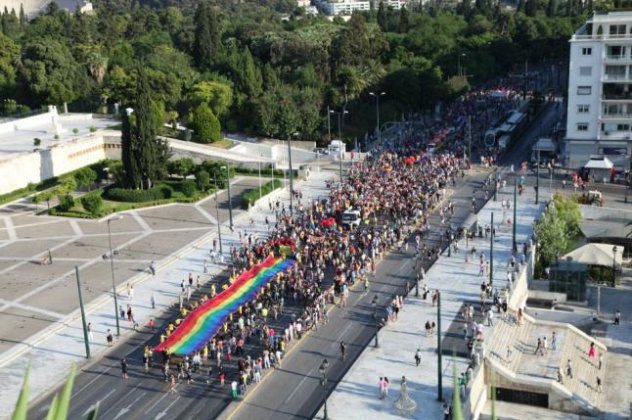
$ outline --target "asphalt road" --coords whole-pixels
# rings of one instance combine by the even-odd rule
[[[376,278],[372,280],[370,293],[363,293],[361,286],[352,291],[347,308],[335,308],[330,315],[330,323],[303,337],[297,345],[292,347],[284,359],[281,367],[266,377],[263,383],[250,389],[245,399],[232,414],[233,419],[258,419],[312,418],[330,393],[363,349],[373,341],[376,330],[371,301],[377,293],[379,300],[380,314],[395,294],[402,294],[406,282],[414,283],[412,246],[408,253],[391,253],[379,264]],[[192,384],[179,383],[176,394],[169,394],[159,369],[155,368],[145,374],[141,365],[142,345],[152,337],[147,333],[138,333],[129,341],[120,345],[107,357],[85,368],[76,378],[69,418],[83,419],[92,405],[101,401],[99,419],[187,419],[216,418],[229,402],[227,386],[219,390],[215,380],[210,387],[202,374],[194,375],[196,381]],[[456,210],[450,224],[458,226],[469,216],[472,193],[479,190],[486,175],[483,171],[476,171],[472,175],[458,181],[452,197]],[[528,153],[534,130],[527,130],[523,139],[510,152],[505,162],[518,162]],[[32,407],[30,418],[37,419],[45,418],[47,408],[50,403],[50,396]],[[330,361],[326,387],[321,386],[318,368],[325,357]],[[120,375],[120,360],[123,356],[130,360],[130,378],[124,381]],[[435,246],[445,229],[434,229],[423,241]],[[550,106],[541,116],[543,128],[556,121]],[[340,359],[339,345],[342,340],[348,344],[348,353],[345,360]],[[430,217],[430,224],[435,227],[441,226],[437,215]],[[484,204],[481,194],[477,194],[479,207]],[[173,314],[166,314],[159,322],[167,319]],[[537,120],[534,126],[540,128]]]

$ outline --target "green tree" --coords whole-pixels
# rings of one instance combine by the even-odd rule
[[[196,174],[196,182],[197,186],[200,191],[207,191],[210,186],[210,177],[209,173],[205,170],[201,169]]]
[[[168,160],[169,150],[165,143],[156,138],[157,129],[162,122],[162,118],[159,107],[151,100],[150,89],[146,74],[142,67],[139,67],[138,81],[136,91],[135,102],[132,114],[123,116],[122,137],[122,158],[125,175],[125,182],[128,188],[137,189],[149,189],[153,185],[153,181],[163,175],[165,171],[165,165]]]
[[[209,69],[218,59],[224,50],[221,42],[220,24],[218,16],[208,2],[200,2],[196,10],[194,18],[195,28],[195,33],[193,49],[193,57],[198,68],[203,69]]]
[[[19,56],[20,50],[18,45],[10,38],[0,33],[0,96],[8,97],[15,84],[16,76],[15,64]]]
[[[190,106],[195,107],[202,103],[206,103],[211,109],[214,114],[219,117],[225,117],[228,111],[233,102],[233,92],[231,86],[225,83],[214,81],[202,81],[193,86],[187,98]]]
[[[65,102],[71,102],[81,95],[81,89],[85,87],[87,78],[86,74],[75,60],[67,45],[58,40],[50,38],[41,38],[29,42],[24,46],[21,59],[21,74],[24,85],[30,94],[38,103],[61,104]]]
[[[221,139],[221,128],[218,120],[213,113],[210,108],[205,102],[196,107],[190,116],[189,121],[189,125],[193,130],[195,134],[195,138],[202,143],[211,143]]]
[[[386,32],[388,29],[387,27],[388,23],[388,19],[386,7],[384,1],[380,1],[379,4],[377,14],[377,22],[382,31]]]
[[[400,10],[399,20],[398,27],[398,32],[404,34],[409,30],[410,25],[410,21],[408,9],[403,5]]]
[[[547,17],[554,17],[557,11],[557,0],[548,0],[546,12]]]

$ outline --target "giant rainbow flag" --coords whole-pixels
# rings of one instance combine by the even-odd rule
[[[230,314],[236,312],[240,306],[254,299],[261,289],[279,273],[292,266],[296,262],[292,259],[278,258],[271,255],[265,260],[254,266],[250,270],[243,272],[231,286],[190,313],[176,330],[162,343],[155,348],[156,351],[168,350],[170,353],[182,356],[190,354],[201,349],[220,329]]]

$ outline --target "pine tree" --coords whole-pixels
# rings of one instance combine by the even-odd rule
[[[385,32],[387,31],[387,18],[386,7],[383,1],[380,1],[377,14],[377,22],[381,29]]]
[[[398,29],[399,33],[407,33],[409,29],[410,25],[409,17],[409,13],[407,9],[404,5],[401,6],[400,12]]]
[[[239,59],[240,66],[239,70],[238,85],[241,91],[247,95],[251,99],[260,96],[262,89],[262,78],[260,70],[256,65],[253,57],[249,49],[246,46]]]
[[[195,26],[195,36],[193,50],[193,57],[198,68],[203,68],[209,64],[212,52],[209,15],[207,12],[207,3],[200,3],[197,8],[194,18]]]
[[[200,3],[197,9],[194,17],[195,27],[195,34],[193,50],[194,59],[197,66],[202,69],[211,67],[217,60],[222,51],[220,27],[220,23],[217,15],[211,7],[206,3]]]
[[[557,8],[557,0],[548,0],[547,8],[546,13],[547,17],[552,17],[556,14]]]
[[[134,109],[132,114],[123,118],[122,149],[122,158],[126,184],[128,188],[137,189],[144,189],[151,188],[154,180],[164,173],[164,166],[169,157],[169,150],[165,143],[156,138],[157,129],[161,118],[157,107],[151,99],[149,81],[143,68],[139,66]]]
[[[24,25],[26,22],[27,24],[27,18],[24,11],[23,5],[21,2],[20,6],[19,17],[19,21],[21,25]]]
[[[537,4],[536,0],[526,0],[525,9],[525,14],[530,17],[535,17],[537,10]]]

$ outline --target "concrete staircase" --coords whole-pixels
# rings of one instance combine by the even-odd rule
[[[548,394],[550,408],[562,411],[594,415],[598,413],[607,388],[605,369],[607,349],[602,343],[569,324],[541,321],[525,315],[523,325],[518,325],[513,322],[500,321],[495,325],[490,339],[486,341],[486,361],[490,369],[518,390],[522,389]],[[547,337],[548,349],[544,355],[536,354],[537,339]],[[571,359],[573,378],[564,375],[562,383],[557,382],[558,370],[566,373],[566,363]],[[596,356],[593,360],[588,358],[588,350],[591,342],[595,342]],[[556,350],[552,349],[551,342],[552,331],[556,333]],[[601,378],[603,391],[599,394],[596,383],[597,377]],[[604,362],[600,371],[597,363],[601,352],[604,357]],[[507,358],[507,348],[512,352]]]

